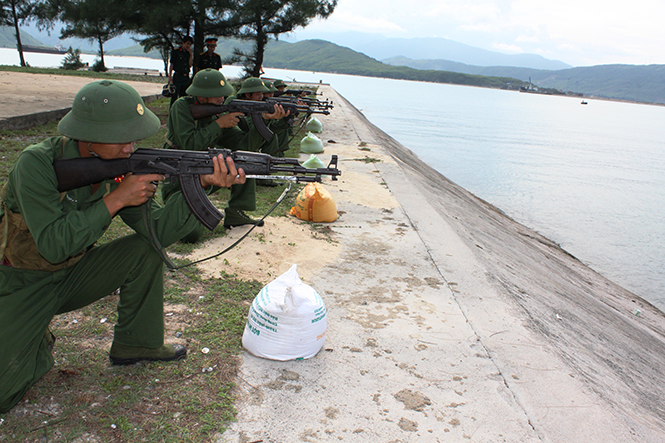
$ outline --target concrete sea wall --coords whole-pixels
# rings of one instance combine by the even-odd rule
[[[326,153],[338,153],[343,173],[341,183],[325,183],[337,201],[342,217],[329,225],[340,248],[339,257],[314,272],[307,281],[319,290],[328,308],[328,332],[325,350],[309,361],[275,362],[244,354],[239,385],[238,420],[219,441],[277,441],[428,442],[449,441],[656,442],[665,439],[665,316],[658,309],[591,270],[554,243],[507,217],[504,213],[452,183],[374,125],[330,87],[320,88],[336,105],[333,115],[323,118]]]

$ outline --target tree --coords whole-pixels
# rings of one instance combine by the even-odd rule
[[[70,46],[63,60],[61,65],[61,69],[70,70],[77,70],[86,65],[82,62],[80,57],[81,53],[79,49],[74,49]]]
[[[299,27],[306,27],[313,18],[327,18],[334,10],[338,0],[245,0],[242,8],[236,11],[236,16],[232,19],[238,23],[244,23],[237,38],[254,41],[253,53],[244,53],[236,50],[235,54],[243,59],[246,74],[255,77],[260,77],[266,45],[271,37],[278,39],[280,34],[288,33]]]
[[[60,39],[72,37],[82,38],[98,44],[100,61],[96,65],[98,70],[106,71],[103,45],[109,40],[125,32],[122,24],[114,10],[113,3],[106,0],[64,0],[57,3],[57,18],[67,25],[61,31]]]
[[[242,0],[193,0],[189,1],[171,0],[111,0],[115,5],[114,10],[120,11],[121,21],[130,32],[137,34],[136,41],[141,44],[146,52],[155,48],[159,49],[164,59],[166,72],[171,49],[180,42],[181,38],[194,32],[194,46],[197,51],[203,51],[205,37],[211,35],[220,37],[231,36],[235,34],[242,24],[236,21],[240,16],[234,12],[242,7]]]
[[[23,46],[21,41],[19,25],[32,17],[39,0],[0,0],[0,25],[14,26],[17,45],[17,49],[19,53],[20,65],[23,67],[27,66],[23,52]]]

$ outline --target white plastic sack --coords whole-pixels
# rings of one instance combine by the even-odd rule
[[[324,152],[322,141],[316,136],[310,132],[301,140],[300,148],[300,152],[303,153],[315,154]]]
[[[265,286],[254,299],[250,309],[242,340],[243,347],[252,354],[258,357],[282,361],[311,358],[317,354],[324,344],[327,326],[327,312],[323,301],[315,290],[301,281],[297,272],[297,265],[293,265],[289,270]]]
[[[317,116],[312,116],[308,122],[306,123],[306,127],[305,127],[307,131],[315,133],[321,133],[322,131],[322,123],[315,117]]]

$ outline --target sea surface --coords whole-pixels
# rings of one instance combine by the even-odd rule
[[[588,99],[558,97],[470,87],[297,71],[266,69],[266,76],[291,80],[329,83],[377,126],[414,152],[423,160],[447,177],[502,210],[517,221],[539,232],[603,275],[665,311],[665,107]],[[104,57],[108,67],[133,67],[164,70],[161,60],[135,57]],[[27,53],[27,61],[33,66],[59,66],[63,56]],[[15,50],[0,49],[0,64],[19,64]],[[228,78],[238,75],[239,68],[226,67],[222,70]],[[84,56],[84,61],[94,62],[94,56]]]

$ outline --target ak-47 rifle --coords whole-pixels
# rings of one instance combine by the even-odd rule
[[[322,95],[322,93],[316,93],[315,91],[307,90],[297,90],[287,89],[283,91],[278,91],[274,93],[275,98],[284,95],[304,96],[315,95]]]
[[[318,99],[309,98],[303,97],[271,97],[264,99],[268,102],[273,102],[281,105],[290,104],[292,103],[298,105],[298,101],[310,109],[316,111],[328,111],[334,108],[333,102],[328,100],[323,101]]]
[[[273,133],[267,126],[261,114],[270,114],[275,112],[274,109],[275,102],[244,100],[233,100],[226,104],[222,105],[204,104],[196,104],[190,105],[190,111],[194,119],[199,119],[228,112],[241,112],[246,115],[250,115],[257,130],[266,141],[271,139]],[[300,112],[324,114],[329,114],[328,109],[313,109],[307,106],[301,106],[295,103],[285,103],[279,103],[291,116],[297,116]]]
[[[190,209],[197,219],[212,231],[224,217],[210,201],[201,185],[199,175],[213,174],[214,170],[212,158],[220,154],[233,159],[237,168],[243,170],[248,178],[267,178],[305,182],[320,182],[323,175],[331,176],[333,181],[342,173],[337,168],[338,156],[333,154],[327,168],[304,168],[295,158],[277,158],[266,154],[241,151],[231,151],[227,149],[211,149],[207,151],[195,151],[139,148],[129,158],[106,160],[95,157],[64,159],[55,160],[54,166],[58,184],[58,191],[63,192],[103,181],[129,173],[138,174],[164,174],[167,178],[178,177],[183,196]],[[284,175],[275,176],[271,173],[280,173]]]

